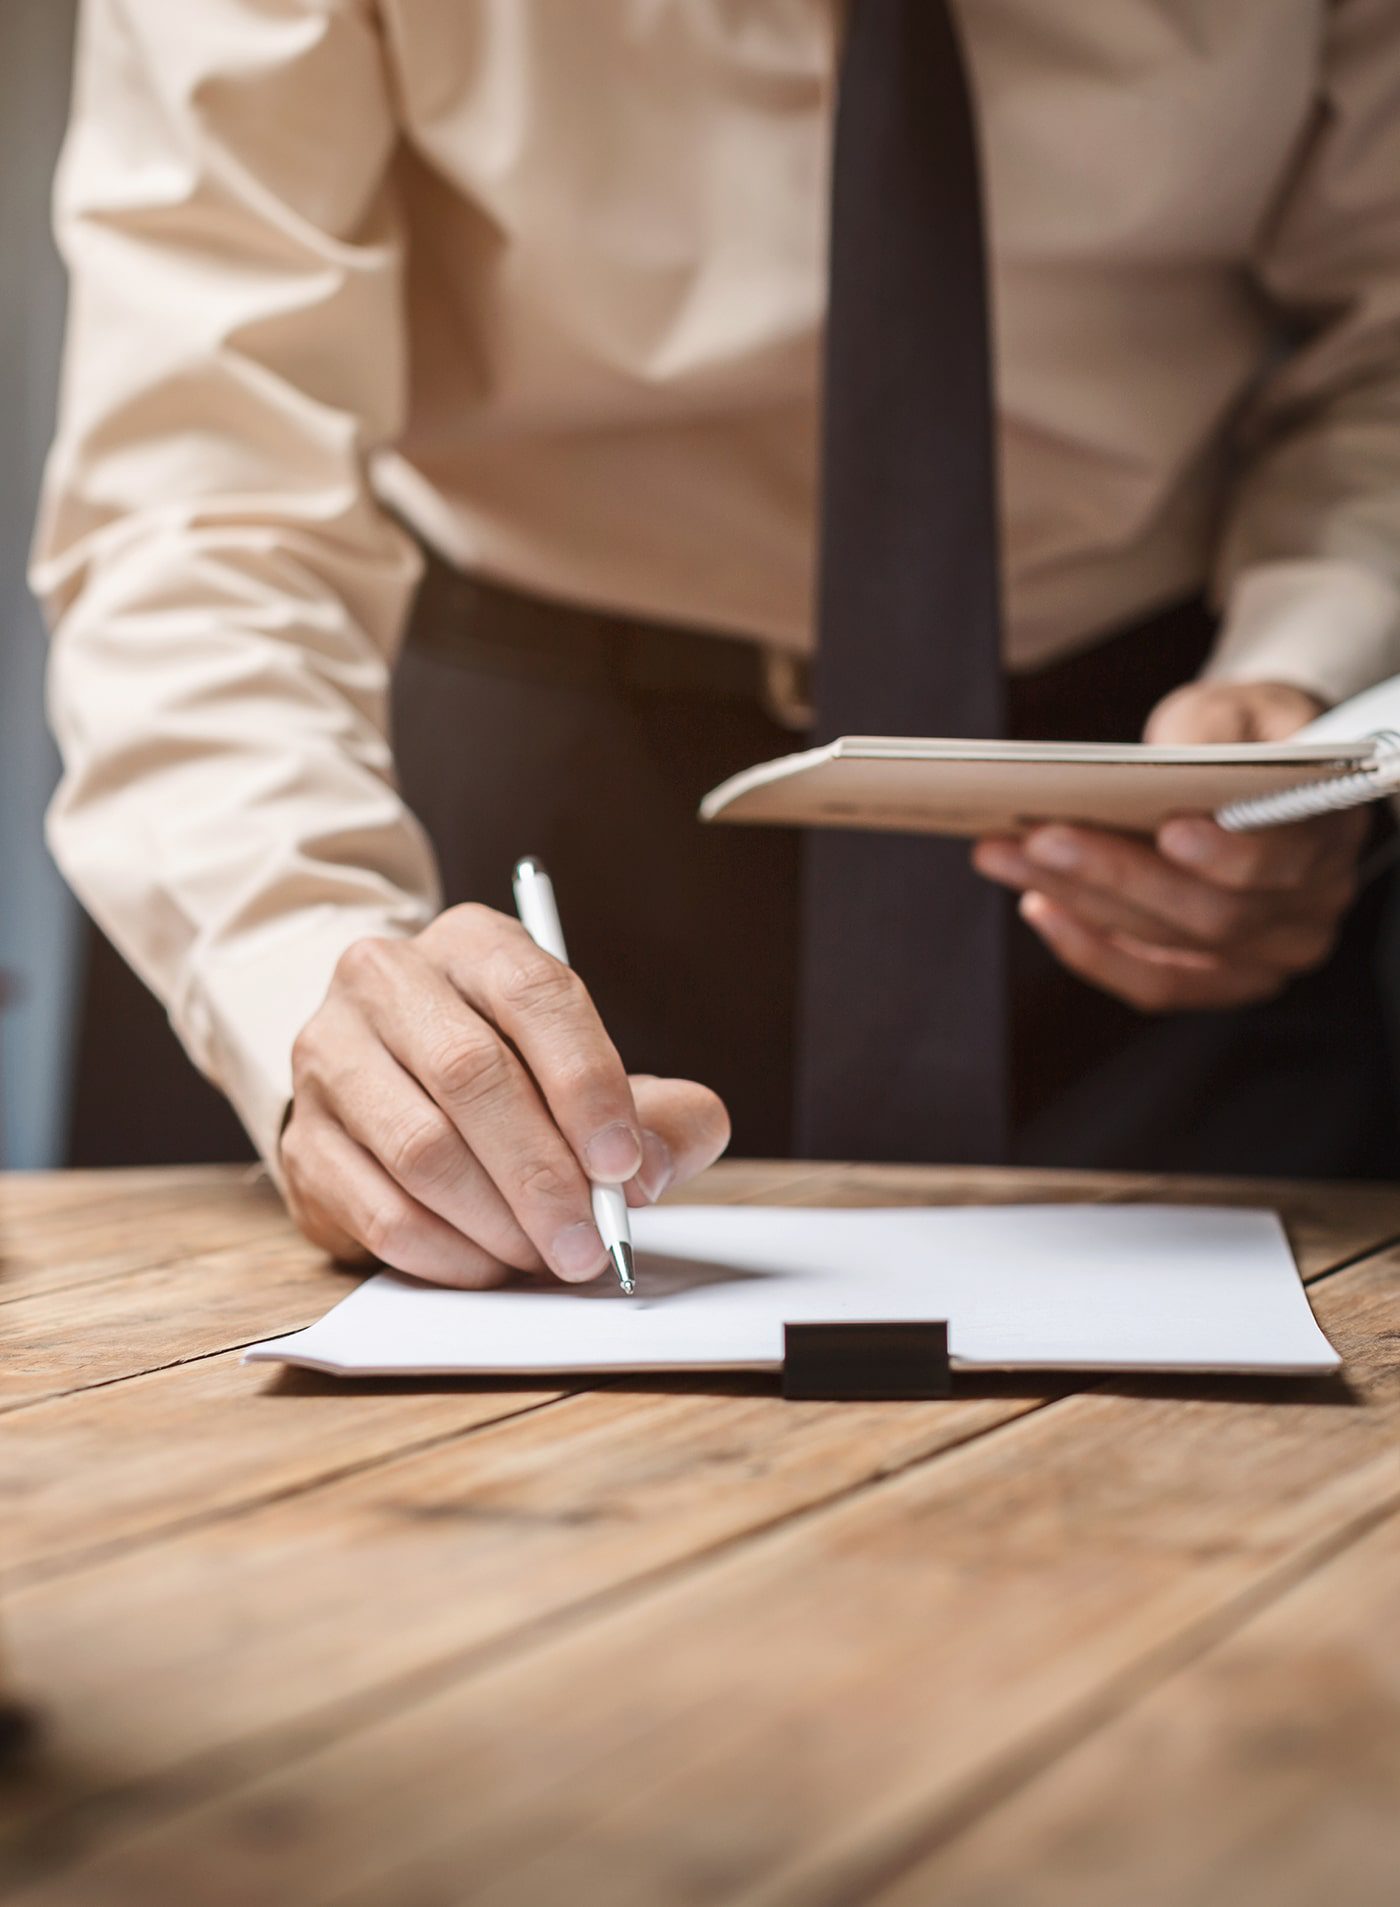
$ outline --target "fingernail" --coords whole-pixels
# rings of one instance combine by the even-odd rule
[[[552,1267],[561,1278],[575,1282],[587,1280],[601,1270],[606,1259],[606,1253],[596,1227],[590,1223],[579,1222],[562,1229],[555,1237],[550,1254]]]
[[[1082,862],[1082,850],[1074,837],[1060,830],[1049,829],[1034,833],[1027,839],[1026,852],[1030,860],[1038,865],[1061,871],[1071,871]]]
[[[635,1131],[621,1121],[603,1130],[584,1146],[584,1162],[590,1177],[601,1182],[621,1183],[632,1177],[638,1170],[642,1160],[642,1151]]]
[[[670,1147],[660,1135],[649,1129],[644,1129],[642,1137],[642,1162],[637,1178],[648,1201],[654,1202],[660,1198],[673,1179],[675,1170],[674,1160]]]
[[[1018,911],[1022,918],[1039,931],[1052,932],[1055,920],[1054,912],[1043,895],[1033,891],[1023,895],[1018,905]]]
[[[1160,832],[1159,843],[1162,852],[1175,860],[1196,864],[1209,858],[1211,847],[1211,837],[1199,826],[1187,820],[1167,822]]]

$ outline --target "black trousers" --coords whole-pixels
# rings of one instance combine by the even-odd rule
[[[694,817],[699,797],[723,775],[801,744],[708,663],[718,638],[632,630],[631,653],[676,656],[676,645],[695,644],[695,682],[680,668],[618,670],[587,661],[577,611],[529,604],[530,644],[495,639],[492,620],[521,602],[492,589],[458,594],[426,590],[397,684],[395,719],[403,790],[435,838],[448,902],[470,898],[509,910],[511,865],[521,853],[540,854],[554,873],[574,963],[588,983],[630,1069],[701,1078],[724,1094],[733,1116],[736,1154],[781,1156],[790,1150],[799,841],[790,831],[701,826]],[[1236,1012],[1145,1017],[1067,975],[1012,913],[1014,1163],[1204,1173],[1387,1177],[1400,1163],[1395,1078],[1381,970],[1386,963],[1389,883],[1372,884],[1353,911],[1334,959],[1273,1002]],[[1195,672],[1211,638],[1210,618],[1197,603],[1177,606],[1073,659],[1011,684],[1012,731],[1025,738],[1135,740],[1154,701]]]

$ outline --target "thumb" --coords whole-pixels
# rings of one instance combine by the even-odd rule
[[[633,1075],[631,1082],[642,1131],[643,1161],[641,1169],[627,1188],[629,1203],[636,1205],[653,1201],[670,1186],[685,1182],[710,1165],[725,1150],[730,1138],[730,1119],[722,1100],[709,1088],[690,1080]]]
[[[1308,693],[1287,683],[1190,683],[1172,692],[1159,703],[1146,724],[1143,740],[1153,745],[1200,745],[1282,741],[1321,713],[1324,705]]]

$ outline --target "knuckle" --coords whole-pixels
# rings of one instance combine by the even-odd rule
[[[446,935],[451,940],[474,944],[486,937],[494,939],[498,936],[504,923],[501,916],[480,902],[463,902],[445,910],[426,931],[436,936]]]
[[[360,1231],[361,1241],[375,1257],[392,1266],[403,1269],[412,1256],[419,1229],[415,1215],[407,1200],[385,1194],[367,1208]]]
[[[433,1075],[439,1090],[451,1102],[468,1108],[496,1098],[507,1088],[511,1077],[511,1066],[504,1047],[497,1039],[491,1038],[458,1039],[437,1057],[433,1064]]]
[[[335,981],[353,993],[374,988],[388,971],[398,950],[398,943],[382,937],[367,937],[354,942],[341,954],[335,969]]]
[[[300,1179],[306,1164],[306,1145],[304,1121],[295,1115],[289,1120],[280,1138],[278,1154],[284,1173],[289,1180]]]
[[[551,1088],[567,1098],[583,1100],[597,1100],[609,1095],[615,1095],[624,1082],[620,1061],[615,1060],[611,1063],[597,1054],[575,1052],[554,1062],[550,1070],[548,1082]]]
[[[337,1046],[334,1013],[324,1006],[298,1030],[291,1049],[291,1065],[294,1096],[308,1086],[323,1086],[332,1069]]]
[[[448,1173],[456,1161],[459,1143],[455,1130],[446,1119],[430,1116],[418,1116],[403,1122],[393,1134],[386,1149],[385,1164],[396,1179],[404,1185],[426,1187],[438,1184]]]
[[[553,1016],[573,1005],[582,993],[581,985],[568,967],[532,951],[514,950],[502,963],[496,979],[496,995],[506,1010],[523,1017]]]
[[[319,1045],[314,1018],[304,1026],[294,1040],[291,1053],[291,1060],[293,1080],[297,1082],[311,1074],[317,1063]]]
[[[531,1202],[561,1204],[580,1196],[582,1189],[582,1174],[570,1171],[564,1161],[546,1157],[527,1159],[516,1169],[516,1181],[520,1194]]]

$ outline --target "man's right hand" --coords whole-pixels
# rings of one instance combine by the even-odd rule
[[[500,1282],[515,1268],[579,1282],[597,1276],[608,1260],[590,1212],[590,1181],[625,1183],[630,1204],[644,1204],[711,1163],[728,1143],[729,1121],[720,1098],[697,1082],[627,1075],[586,990],[573,971],[537,948],[517,921],[479,905],[449,909],[413,940],[365,939],[350,947],[339,963],[324,1002],[295,1042],[293,1103],[280,1154],[293,1215],[308,1237],[342,1260],[371,1258],[437,1283],[478,1287]]]

